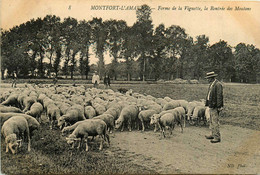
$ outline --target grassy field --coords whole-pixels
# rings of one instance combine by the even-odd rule
[[[90,143],[90,150],[87,154],[84,150],[72,150],[66,143],[65,138],[61,136],[60,130],[49,130],[46,125],[42,125],[39,131],[35,133],[32,139],[32,150],[30,153],[26,152],[26,146],[23,147],[19,154],[13,155],[9,153],[6,155],[5,150],[4,141],[1,137],[1,172],[5,174],[76,174],[105,174],[134,174],[138,173],[147,174],[152,174],[157,173],[152,167],[148,167],[137,164],[131,161],[135,158],[126,157],[125,150],[116,149],[116,145],[112,148],[107,148],[107,144],[102,152],[97,149],[99,142],[95,141]],[[257,130],[260,130],[260,85],[232,84],[224,84],[224,110],[221,114],[221,124],[229,124]],[[186,84],[182,85],[178,84],[112,84],[111,88],[116,91],[119,88],[131,89],[135,92],[154,96],[155,97],[163,97],[167,96],[176,99],[184,99],[190,101],[204,99],[206,95],[208,86],[207,84]],[[2,84],[1,88],[4,87],[10,87],[10,84]],[[102,84],[99,88],[104,88]],[[17,87],[22,86],[20,83]],[[88,83],[86,86],[91,87]]]
[[[106,144],[102,152],[98,151],[99,144],[97,137],[94,142],[89,142],[90,151],[86,153],[83,148],[79,150],[70,148],[65,139],[61,134],[60,130],[50,130],[45,124],[41,129],[34,134],[32,141],[32,151],[28,153],[25,146],[23,148],[18,154],[14,155],[5,153],[4,139],[1,140],[1,172],[5,174],[98,174],[102,173],[107,174],[119,174],[143,172],[146,174],[157,173],[152,170],[135,164],[130,161],[130,159],[124,156],[124,152],[120,150],[114,150],[112,155]]]

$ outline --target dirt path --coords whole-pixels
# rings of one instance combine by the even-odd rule
[[[185,128],[184,133],[181,133],[178,127],[174,130],[173,135],[169,135],[165,138],[162,139],[159,132],[155,133],[152,131],[147,131],[143,133],[139,131],[127,132],[129,131],[120,132],[116,132],[114,137],[111,136],[112,145],[110,151],[117,150],[119,148],[132,158],[133,163],[139,164],[151,168],[159,173],[237,173],[241,174],[248,173],[253,174],[260,173],[260,131],[258,131],[227,125],[221,126],[222,142],[214,144],[211,143],[203,136],[210,133],[208,128],[190,127]]]

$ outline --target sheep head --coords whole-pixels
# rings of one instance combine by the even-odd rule
[[[61,127],[65,124],[65,120],[64,116],[60,116],[62,117],[59,117],[57,126],[61,128],[63,128]]]
[[[18,147],[19,145],[16,134],[10,134],[12,135],[8,135],[6,138],[6,140],[5,140],[7,145],[6,146],[11,150],[12,154],[13,154],[17,153]]]
[[[150,121],[150,125],[156,124],[157,122],[158,124],[161,116],[158,114],[153,114]]]
[[[68,144],[71,145],[72,148],[74,148],[75,142],[78,142],[82,139],[76,137],[76,135],[72,134],[70,134],[66,139]]]
[[[120,119],[120,117],[117,121],[116,119],[115,125],[115,129],[117,129],[121,127],[123,123],[122,119],[121,121]]]

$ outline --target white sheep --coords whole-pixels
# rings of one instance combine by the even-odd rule
[[[33,134],[33,131],[36,130],[38,130],[40,125],[38,121],[33,117],[29,115],[20,113],[0,113],[0,116],[3,123],[5,120],[14,116],[18,116],[23,117],[27,120],[30,132],[30,136],[34,135]]]
[[[168,102],[166,100],[161,98],[157,98],[156,100],[155,98],[155,102],[161,106],[162,107]]]
[[[37,100],[39,102],[43,105],[43,100],[48,96],[44,95],[46,94],[40,93]]]
[[[3,105],[8,105],[17,106],[18,104],[17,97],[18,99],[18,93],[14,93],[10,94],[10,95],[6,100],[1,103]]]
[[[160,113],[158,114],[161,116],[167,113],[170,113],[175,114],[177,110],[177,112],[178,114],[180,119],[181,119],[182,124],[183,122],[183,127],[187,126],[186,125],[186,118],[185,109],[182,107],[176,107],[176,108],[164,111],[163,111]]]
[[[124,123],[126,122],[128,123],[128,127],[129,131],[131,131],[132,123],[136,123],[139,111],[138,107],[135,105],[129,105],[125,107],[124,107],[121,112],[119,118],[116,120],[115,125],[116,123],[115,128],[116,129],[117,129],[121,127],[122,126],[121,132],[122,131],[124,130]]]
[[[54,101],[48,97],[45,97],[43,100],[43,104],[42,102],[44,109],[45,110],[47,111],[48,105],[55,105]]]
[[[90,119],[96,116],[96,112],[94,108],[91,106],[85,106],[85,108],[84,113],[86,118],[89,119]]]
[[[121,112],[121,108],[115,107],[110,107],[107,111],[102,114],[109,114],[113,116],[115,121],[116,120],[117,120]]]
[[[15,112],[16,113],[22,113],[22,111],[18,108],[10,106],[0,106],[0,112],[3,113]]]
[[[24,114],[30,115],[36,118],[36,120],[37,118],[40,123],[41,121],[41,115],[43,111],[43,107],[41,103],[37,102],[35,103],[31,106],[29,111],[28,111]]]
[[[205,113],[206,107],[204,106],[197,106],[194,108],[193,115],[191,117],[190,124],[191,124],[193,125],[195,121],[197,126],[199,124],[200,124],[201,121],[203,121],[205,126],[206,122]]]
[[[150,123],[150,122],[152,115],[157,113],[157,111],[153,110],[145,110],[141,111],[138,115],[138,118],[141,122],[142,127],[142,131],[146,130],[145,129],[145,123]]]
[[[37,99],[39,95],[35,90],[33,90],[31,91],[30,92],[29,96],[35,96]]]
[[[188,108],[189,104],[189,102],[185,100],[176,100],[179,104],[179,106],[184,108],[185,109],[185,113],[187,113]]]
[[[81,123],[87,121],[85,120],[81,120],[83,121],[79,121],[75,123],[72,125],[64,127],[61,132],[62,132],[62,136],[63,135],[72,131]]]
[[[72,109],[68,110],[66,114],[61,116],[60,118],[59,116],[58,123],[58,127],[62,128],[64,124],[66,127],[69,123],[70,125],[82,120],[85,120],[85,116],[83,119],[82,115],[81,115],[79,110],[71,108]]]
[[[165,99],[168,103],[169,102],[173,100],[169,97],[168,96],[164,97],[164,101]]]
[[[49,120],[50,124],[50,129],[54,129],[53,128],[55,124],[55,121],[58,121],[60,117],[60,109],[53,103],[49,104],[48,103],[47,110],[47,116]]]
[[[172,113],[167,113],[161,116],[158,114],[154,114],[151,118],[150,124],[152,125],[157,124],[159,125],[161,131],[163,136],[165,137],[165,129],[170,129],[170,133],[172,134],[172,131],[175,125],[174,117]]]
[[[106,107],[104,105],[97,103],[93,102],[92,105],[93,106],[95,110],[97,115],[101,115],[102,114],[106,111]]]
[[[69,110],[73,109],[77,109],[79,112],[80,117],[79,115],[79,117],[83,119],[87,119],[85,117],[84,111],[85,111],[83,104],[82,105],[76,104],[72,104],[72,105],[69,109]]]
[[[55,102],[55,104],[59,107],[61,115],[62,115],[66,114],[67,110],[72,106],[70,104],[63,102]]]
[[[73,147],[74,149],[75,141],[80,141],[80,143],[77,148],[79,149],[80,147],[83,143],[84,140],[86,144],[86,148],[85,151],[87,151],[89,150],[88,146],[87,141],[88,136],[99,136],[101,139],[99,150],[102,150],[103,148],[103,142],[107,140],[107,141],[110,146],[110,142],[108,134],[106,133],[107,131],[107,126],[105,122],[103,120],[99,119],[88,119],[78,125],[74,130],[66,139],[68,144],[72,145],[72,149]]]
[[[84,101],[82,97],[77,95],[72,95],[71,99],[70,99],[73,103],[81,105],[82,104],[84,104]]]
[[[187,109],[187,120],[190,121],[192,115],[195,107],[198,106],[206,106],[202,103],[197,101],[191,101],[193,102],[189,102]]]
[[[3,100],[3,101],[7,99],[10,95],[12,92],[11,90],[7,91],[6,91],[1,94],[1,100]]]
[[[8,113],[0,113],[0,121],[1,127],[3,125],[5,121],[6,121],[14,115],[8,115]]]
[[[104,114],[100,115],[92,118],[95,119],[100,119],[104,121],[106,123],[108,131],[111,133],[113,133],[114,127],[115,127],[114,124],[115,126],[115,121],[113,116],[109,114]]]
[[[14,116],[5,121],[5,122],[2,127],[1,132],[5,138],[6,148],[6,152],[10,151],[8,150],[10,149],[13,154],[17,153],[18,145],[19,145],[19,141],[21,142],[21,140],[16,140],[19,138],[20,139],[23,135],[27,138],[28,142],[28,151],[30,151],[31,150],[30,145],[31,147],[30,134],[28,124],[26,119],[22,117],[18,116]]]
[[[24,107],[23,112],[25,112],[30,109],[31,105],[37,101],[37,97],[35,96],[27,96],[29,97],[25,97],[23,101],[23,105]]]
[[[144,109],[147,110],[154,110],[158,113],[160,113],[162,111],[162,107],[158,104],[153,104],[145,106],[144,105]]]
[[[177,107],[179,107],[179,105],[178,101],[174,100],[172,100],[170,101],[163,106],[163,111],[170,110],[168,109],[173,109]]]
[[[170,133],[172,134],[172,130],[174,129],[175,125],[175,124],[180,125],[181,129],[182,134],[183,133],[182,120],[182,114],[181,116],[178,110],[180,109],[172,109],[170,113],[166,113],[162,115],[158,114],[154,114],[151,118],[151,122],[150,123],[151,125],[155,124],[159,124],[159,127],[161,131],[163,136],[165,137],[165,129],[170,129]]]

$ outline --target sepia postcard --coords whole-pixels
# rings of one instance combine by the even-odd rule
[[[176,125],[171,134],[166,130],[166,138],[160,131],[154,132],[150,125],[151,115],[147,127],[143,132],[136,129],[131,130],[130,123],[122,132],[118,130],[103,136],[87,139],[89,135],[73,140],[72,148],[67,137],[61,129],[63,125],[53,128],[49,123],[50,114],[44,105],[40,126],[31,139],[30,150],[26,140],[17,154],[6,153],[6,141],[1,134],[1,174],[8,174],[260,174],[260,133],[259,129],[260,97],[260,64],[260,1],[155,0],[18,0],[0,0],[1,51],[1,103],[6,102],[7,97],[15,90],[9,89],[17,79],[18,94],[27,91],[26,98],[34,90],[39,97],[40,91],[55,102],[61,100],[68,105],[66,109],[71,109],[72,103],[83,104],[85,118],[88,114],[86,106],[93,106],[94,116],[106,112],[111,101],[122,98],[125,102],[117,100],[119,104],[145,104],[137,110],[150,109],[156,110],[156,106],[146,107],[152,104],[139,100],[144,96],[161,105],[159,111],[164,110],[162,99],[165,104],[176,97],[176,100],[199,101],[207,94],[208,86],[205,82],[205,74],[214,63],[219,65],[213,68],[219,75],[224,83],[224,108],[220,122],[221,143],[212,143],[204,137],[211,131],[209,126],[198,126],[186,119],[186,125],[181,133],[182,124]],[[29,81],[55,82],[53,86],[30,86]],[[250,52],[253,62],[244,67],[247,57],[240,56]],[[91,77],[97,73],[100,77],[92,89]],[[239,62],[224,62],[230,57],[241,58]],[[108,74],[111,78],[111,87],[104,79]],[[106,89],[123,92],[121,96]],[[56,82],[64,82],[64,86],[55,86]],[[134,93],[140,90],[140,95],[132,96],[132,88]],[[111,125],[118,125],[118,113],[116,119]],[[154,59],[159,57],[167,60],[163,62]],[[101,104],[105,104],[104,111],[100,112]],[[82,68],[85,57],[87,66]],[[118,57],[117,68],[113,66]],[[184,82],[183,87],[175,81]],[[200,61],[190,62],[193,58]],[[239,52],[240,48],[248,51]],[[59,79],[52,79],[54,74]],[[213,59],[219,56],[224,59]],[[22,104],[22,112],[26,111]],[[122,106],[119,111],[122,116]],[[169,83],[176,83],[173,87]],[[58,124],[60,115],[56,119]]]

